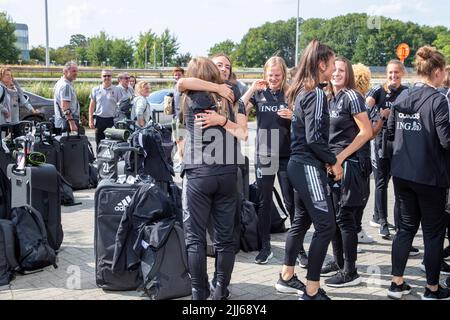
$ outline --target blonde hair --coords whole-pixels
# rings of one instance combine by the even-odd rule
[[[419,48],[416,54],[414,63],[417,70],[417,74],[422,77],[431,78],[433,72],[437,69],[443,70],[445,68],[446,64],[445,58],[442,53],[436,50],[436,48],[429,46],[424,46]]]
[[[135,88],[135,92],[137,96],[142,96],[143,91],[145,86],[148,85],[150,87],[149,83],[145,81],[139,81],[138,83],[137,81]]]
[[[277,56],[273,56],[267,60],[264,66],[264,78],[266,81],[266,76],[268,69],[275,66],[279,66],[281,69],[283,76],[282,85],[281,83],[281,88],[282,90],[283,88],[285,95],[288,89],[287,82],[287,76],[288,72],[287,71],[287,67],[285,61],[282,57]]]
[[[363,64],[359,63],[352,66],[354,74],[356,90],[359,92],[364,96],[368,91],[370,86],[371,78],[371,72],[369,68]]]
[[[12,76],[12,72],[11,68],[7,67],[1,67],[0,70],[0,81],[2,80],[5,75],[6,72],[10,72]]]
[[[444,80],[443,85],[443,86],[447,88],[450,88],[450,66],[448,66],[445,68],[446,76]]]
[[[186,73],[186,78],[197,78],[202,80],[219,84],[224,84],[219,70],[212,60],[204,57],[195,57],[189,62]],[[217,113],[226,116],[228,119],[228,101],[215,93],[209,93],[214,101],[217,107]],[[187,98],[187,94],[184,94],[181,103],[183,112],[186,116]],[[233,110],[235,113],[237,110],[237,104],[234,105]]]

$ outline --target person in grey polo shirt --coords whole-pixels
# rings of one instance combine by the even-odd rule
[[[92,129],[96,128],[95,136],[97,147],[101,140],[105,139],[104,131],[108,128],[114,127],[114,116],[115,118],[118,99],[118,89],[112,85],[112,73],[108,70],[103,70],[101,75],[103,83],[92,90],[89,111],[89,127]]]
[[[54,88],[54,101],[55,123],[55,130],[58,135],[63,131],[67,130],[67,124],[70,128],[70,131],[74,132],[78,131],[77,121],[79,121],[80,113],[80,108],[75,90],[73,86],[73,81],[77,79],[78,67],[74,61],[66,63],[63,69],[63,75],[59,81],[56,84]]]
[[[134,90],[130,84],[130,77],[128,73],[125,72],[118,75],[118,80],[119,84],[116,87],[118,91],[118,105],[116,117],[116,121],[118,120],[122,120],[130,117],[129,113],[131,110],[131,103],[134,97]],[[122,105],[126,110],[120,110]]]

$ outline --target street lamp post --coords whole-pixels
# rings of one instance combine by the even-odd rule
[[[145,69],[147,68],[148,54],[147,41],[144,45],[145,49],[145,63],[144,67]]]
[[[129,68],[129,61],[126,61],[127,69]]]
[[[110,64],[110,58],[106,58],[107,64],[108,67]]]
[[[297,12],[296,29],[296,41],[295,58],[295,66],[297,66],[298,62],[299,44],[299,14],[300,0],[297,0]]]
[[[48,9],[47,0],[45,0],[45,16],[46,34],[46,67],[48,67],[50,63],[49,50],[49,38],[48,21]]]

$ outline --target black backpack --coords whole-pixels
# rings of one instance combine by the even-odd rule
[[[56,255],[55,250],[51,248],[48,242],[46,228],[41,214],[33,208],[29,206],[21,206],[23,207],[13,208],[11,216],[13,224],[16,228],[20,254],[19,263],[22,269],[31,271],[43,268],[52,265],[57,269],[56,260]]]
[[[178,223],[171,219],[165,219],[156,223],[144,226],[141,230],[138,243],[136,242],[140,247],[141,270],[144,282],[142,288],[137,289],[143,291],[153,300],[158,300],[178,298],[187,296],[191,294],[191,282],[188,269],[187,254],[183,230]]]
[[[241,218],[240,249],[245,252],[258,251],[261,249],[261,245],[259,237],[258,228],[258,216],[253,203],[247,200],[242,200]]]
[[[0,286],[7,285],[14,277],[14,273],[19,270],[19,265],[17,261],[16,254],[15,246],[16,240],[14,227],[13,223],[9,220],[5,220],[1,219],[0,222]]]
[[[278,208],[272,199],[271,206],[271,228],[270,233],[283,233],[287,231],[287,229],[285,226],[285,222],[288,216],[288,215],[278,192],[274,186],[273,193],[277,202]],[[249,199],[254,205],[257,213],[259,209],[260,194],[257,182],[250,185],[249,192]]]

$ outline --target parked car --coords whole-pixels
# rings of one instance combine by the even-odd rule
[[[37,122],[45,121],[49,121],[54,115],[54,110],[53,99],[49,99],[36,94],[32,93],[28,91],[24,91],[24,96],[35,109],[35,110],[39,111],[39,114],[34,114],[25,108],[20,108],[19,112],[20,120],[33,121],[39,121]]]
[[[147,99],[150,104],[152,112],[152,117],[154,121],[163,124],[168,124],[172,122],[173,116],[164,114],[164,97],[170,94],[173,94],[174,90],[172,89],[164,89],[152,92],[147,98]]]

